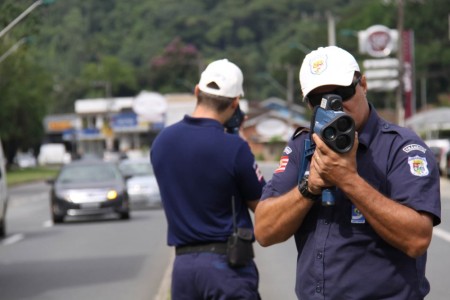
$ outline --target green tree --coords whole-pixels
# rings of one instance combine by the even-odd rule
[[[18,148],[24,150],[32,148],[36,149],[41,142],[43,135],[43,125],[42,120],[47,114],[52,104],[52,80],[48,72],[27,57],[25,51],[19,51],[0,64],[0,134],[7,157],[8,161],[11,162]]]
[[[164,51],[160,56],[156,56],[151,62],[150,71],[150,81],[151,85],[160,92],[164,93],[173,91],[174,84],[182,87],[181,90],[189,91],[192,92],[194,87],[198,80],[200,64],[198,51],[195,46],[183,43],[179,37],[177,37],[165,47]]]
[[[98,63],[89,63],[85,65],[81,73],[87,93],[86,92],[86,97],[90,97],[133,96],[137,94],[137,84],[133,68],[127,63],[120,61],[117,57],[111,56],[103,56]],[[99,87],[103,88],[99,94]]]

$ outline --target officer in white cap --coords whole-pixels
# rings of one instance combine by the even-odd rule
[[[162,201],[168,225],[168,245],[175,247],[176,254],[172,275],[171,299],[207,299],[260,299],[258,288],[258,273],[253,257],[253,225],[248,209],[254,210],[260,198],[265,181],[260,172],[248,144],[238,134],[228,133],[225,129],[239,109],[239,98],[244,95],[242,71],[236,65],[226,59],[211,62],[205,69],[195,90],[197,104],[192,115],[186,115],[181,121],[162,130],[153,143],[151,151],[151,160],[161,193]],[[231,249],[243,249],[235,253]],[[236,243],[245,246],[240,248]]]
[[[401,300],[422,299],[429,293],[430,286],[425,276],[426,254],[431,241],[433,226],[439,225],[441,215],[439,173],[433,153],[414,132],[383,120],[366,98],[367,82],[354,57],[346,50],[333,46],[319,48],[306,55],[301,66],[299,77],[304,99],[312,109],[320,104],[325,95],[333,95],[342,99],[343,111],[354,119],[356,129],[355,142],[349,152],[339,153],[334,151],[315,133],[299,131],[283,151],[279,166],[263,190],[263,195],[255,213],[255,237],[261,245],[267,246],[285,241],[294,235],[298,252],[297,265],[296,294],[299,299],[393,299]],[[323,206],[321,199],[323,189],[336,187],[336,200],[334,206]],[[305,173],[299,171],[306,155],[305,146],[310,140],[317,145]]]

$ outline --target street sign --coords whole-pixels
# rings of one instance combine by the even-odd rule
[[[363,61],[364,73],[367,80],[368,90],[373,91],[392,91],[396,89],[399,85],[399,66],[398,59],[394,58],[380,58],[378,59],[369,59]]]
[[[369,91],[392,91],[396,89],[399,85],[399,81],[398,79],[394,79],[386,80],[388,79],[373,80],[369,80],[368,78],[367,82],[367,86]]]
[[[380,68],[398,68],[399,64],[397,58],[384,58],[382,59],[370,59],[364,60],[363,65],[365,69]]]
[[[378,79],[397,78],[399,75],[399,71],[396,69],[369,69],[371,70],[366,70],[365,75],[367,79]]]
[[[359,49],[360,53],[364,54],[368,54],[373,57],[386,57],[397,50],[398,36],[398,31],[389,28],[383,25],[374,25],[364,30],[358,32]]]

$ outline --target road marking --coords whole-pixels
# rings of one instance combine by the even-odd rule
[[[4,245],[10,245],[18,242],[23,239],[24,239],[24,234],[15,234],[3,240],[2,243]]]
[[[52,220],[48,220],[44,222],[43,225],[44,228],[48,228],[53,226],[53,224]]]
[[[171,277],[172,273],[173,263],[175,255],[174,256],[174,251],[171,251],[171,255],[169,259],[169,264],[165,271],[164,275],[157,294],[154,299],[155,300],[165,300],[170,299],[169,294],[170,296]]]
[[[434,228],[433,231],[433,235],[434,235],[443,239],[448,242],[450,242],[450,233],[442,229],[438,228]]]

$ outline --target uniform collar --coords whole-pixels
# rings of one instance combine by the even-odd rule
[[[208,118],[198,118],[187,115],[184,116],[184,121],[189,124],[192,125],[196,126],[209,127],[216,127],[223,130],[224,128],[222,124],[218,121],[214,119]]]
[[[367,121],[363,128],[358,134],[359,143],[367,148],[370,144],[371,141],[373,140],[379,129],[378,127],[378,123],[380,119],[375,109],[371,103],[369,103],[369,107],[370,111],[368,120]]]

